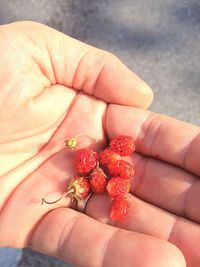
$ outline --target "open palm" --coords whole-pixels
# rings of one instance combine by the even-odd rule
[[[47,254],[59,257],[78,266],[150,266],[185,266],[184,259],[180,251],[182,251],[189,266],[198,266],[200,262],[198,250],[200,245],[199,238],[200,232],[198,224],[200,217],[197,211],[198,203],[198,176],[200,172],[197,161],[198,157],[198,136],[199,128],[156,115],[138,108],[148,106],[152,97],[147,85],[131,72],[116,58],[108,53],[84,44],[40,24],[25,22],[0,26],[0,49],[1,53],[0,76],[0,160],[1,164],[0,195],[0,245],[19,247],[30,246],[34,249]],[[66,207],[70,204],[70,199],[67,198],[53,205],[40,205],[43,196],[54,199],[63,192],[68,178],[73,172],[70,159],[73,153],[64,149],[64,139],[83,133],[102,141],[107,136],[112,137],[118,134],[132,135],[136,141],[138,154],[128,159],[136,165],[136,175],[132,185],[133,201],[132,210],[126,222],[115,227],[107,224],[113,224],[109,219],[109,199],[104,195],[93,196],[88,202],[85,215]],[[181,219],[177,216],[186,217]],[[170,244],[174,243],[177,247]]]

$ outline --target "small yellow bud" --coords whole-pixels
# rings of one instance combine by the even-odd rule
[[[70,149],[72,149],[76,147],[77,145],[77,140],[75,138],[71,138],[65,141],[66,143],[66,147]]]

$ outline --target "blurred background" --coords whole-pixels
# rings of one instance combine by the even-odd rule
[[[19,20],[32,20],[40,22],[50,26],[80,40],[103,49],[108,50],[115,54],[127,65],[147,82],[153,89],[155,95],[154,102],[150,108],[153,111],[166,114],[192,123],[200,125],[200,0],[100,0],[16,0],[10,1],[0,0],[0,24],[3,24]],[[39,267],[70,266],[60,261],[37,253],[27,249],[20,251],[9,249],[0,249],[0,267],[12,267],[16,266],[20,267],[37,266]]]

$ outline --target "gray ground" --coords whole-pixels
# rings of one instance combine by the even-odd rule
[[[117,55],[133,70],[146,80],[151,86],[155,93],[155,100],[150,110],[167,114],[193,123],[200,124],[200,27],[200,0],[100,0],[42,0],[38,1],[34,0],[22,0],[10,1],[0,0],[0,23],[5,23],[17,20],[33,20],[41,22],[53,27],[81,40],[110,51]],[[25,250],[22,261],[18,266],[65,266],[59,262],[38,254],[33,254],[30,250]]]

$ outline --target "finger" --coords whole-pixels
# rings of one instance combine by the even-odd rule
[[[152,100],[152,91],[146,83],[131,71],[116,57],[110,53],[96,48],[81,42],[70,37],[53,29],[41,24],[32,22],[19,22],[21,23],[11,24],[13,28],[16,27],[30,36],[30,27],[36,34],[31,37],[36,47],[42,45],[38,40],[38,35],[45,39],[45,52],[41,53],[41,49],[34,49],[34,58],[42,70],[48,77],[52,84],[58,83],[78,90],[82,90],[87,93],[95,96],[111,103],[116,103],[126,105],[132,105],[145,108],[149,106]],[[48,51],[49,59],[44,61],[44,56]]]
[[[170,246],[169,244],[158,239],[135,233],[133,233],[103,224],[73,210],[63,208],[54,211],[44,217],[34,232],[30,242],[32,248],[46,254],[52,255],[57,257],[61,257],[64,261],[71,263],[77,266],[86,266],[90,267],[103,266],[127,266],[144,267],[148,261],[148,266],[153,267],[158,266],[163,267],[174,266],[183,267],[185,264],[182,254],[174,247]]]
[[[131,190],[135,195],[144,200],[168,211],[180,216],[185,217],[196,222],[200,223],[199,204],[200,184],[200,180],[196,176],[177,167],[156,159],[150,157],[146,157],[140,154],[134,153],[131,157],[125,158],[135,166],[135,174],[132,183]]]
[[[121,134],[131,135],[135,139],[137,151],[143,154],[153,157],[158,158],[162,160],[181,167],[195,174],[200,175],[200,168],[199,164],[200,152],[200,128],[194,125],[165,116],[131,107],[126,107],[115,105],[111,105],[108,109],[107,114],[106,127],[109,137],[111,138],[116,135]]]
[[[188,267],[199,266],[200,264],[199,250],[200,248],[200,228],[198,224],[193,223],[188,220],[181,218],[143,201],[133,196],[132,197],[132,206],[127,218],[126,218],[125,222],[116,223],[111,220],[109,215],[110,209],[110,198],[105,194],[95,194],[88,202],[86,210],[86,214],[96,219],[109,224],[132,231],[142,233],[147,235],[156,237],[161,239],[170,241],[178,247],[183,253],[186,259],[187,265]]]

